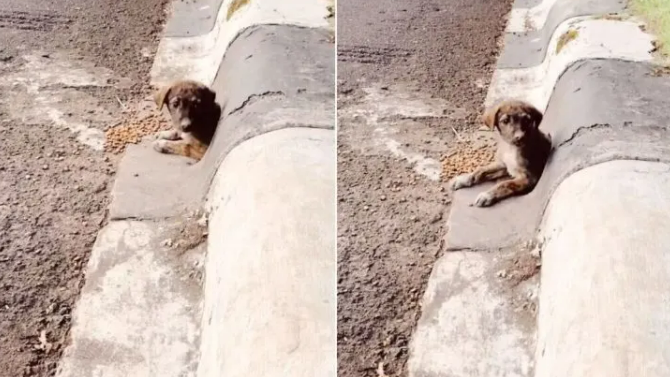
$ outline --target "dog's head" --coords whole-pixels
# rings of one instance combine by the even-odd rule
[[[506,100],[486,110],[482,118],[487,127],[498,132],[502,139],[507,142],[514,145],[518,145],[522,144],[528,135],[536,133],[543,118],[542,113],[533,106],[526,102],[515,100]]]
[[[190,132],[199,118],[208,113],[213,107],[217,106],[215,102],[215,93],[205,85],[197,82],[184,80],[176,82],[159,90],[155,96],[155,101],[159,109],[162,110],[163,106],[167,106],[169,112],[173,123],[176,129],[183,132]]]

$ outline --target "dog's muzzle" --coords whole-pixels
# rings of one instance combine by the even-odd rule
[[[190,120],[186,119],[184,120],[182,120],[179,125],[182,131],[187,131],[191,128],[192,124],[192,123]]]

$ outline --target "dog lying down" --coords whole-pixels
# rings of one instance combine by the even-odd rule
[[[498,141],[496,157],[495,161],[470,173],[460,175],[454,178],[451,184],[453,190],[469,187],[485,182],[505,178],[489,190],[482,193],[477,197],[474,205],[480,207],[487,207],[509,197],[526,194],[532,191],[539,180],[542,174],[552,148],[550,135],[546,135],[538,129],[543,117],[542,113],[534,107],[526,102],[515,100],[506,100],[486,111],[483,116],[484,123],[496,133]]]
[[[155,150],[161,153],[180,155],[199,160],[203,157],[213,137],[221,115],[221,108],[215,101],[216,93],[205,85],[198,82],[187,80],[181,80],[161,89],[156,93],[155,101],[160,111],[166,105],[173,125],[173,130],[159,132],[153,146]]]

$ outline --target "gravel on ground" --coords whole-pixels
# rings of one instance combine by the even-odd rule
[[[118,157],[93,148],[80,140],[88,135],[102,135],[109,125],[124,120],[123,109],[142,100],[148,93],[148,77],[165,16],[166,0],[60,0],[48,1],[0,0],[0,188],[0,351],[0,377],[35,376],[53,376],[59,359],[68,341],[72,310],[84,281],[85,267],[98,231],[106,222],[110,190]],[[78,80],[92,80],[108,75],[107,82],[78,85]]]

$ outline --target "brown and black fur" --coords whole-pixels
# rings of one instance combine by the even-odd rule
[[[199,160],[203,157],[213,138],[221,115],[221,108],[215,101],[216,93],[205,85],[195,81],[183,80],[163,88],[156,93],[155,102],[161,111],[163,106],[167,107],[172,121],[173,129],[158,134],[158,140],[154,144],[154,149],[162,153],[181,155]]]
[[[484,123],[498,134],[498,148],[495,161],[488,165],[477,169],[473,172],[457,176],[452,182],[451,187],[455,190],[502,178],[508,178],[499,182],[491,189],[480,194],[473,205],[485,208],[511,196],[523,195],[533,190],[541,176],[552,149],[551,137],[538,129],[543,117],[542,113],[534,107],[526,102],[515,100],[507,100],[487,110],[483,117]]]

